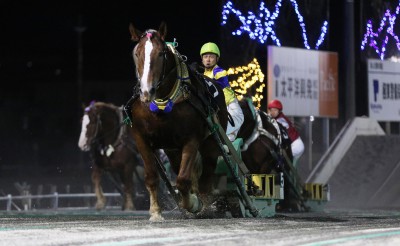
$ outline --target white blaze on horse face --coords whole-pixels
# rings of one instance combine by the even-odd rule
[[[82,124],[82,126],[79,140],[78,144],[79,148],[83,151],[89,151],[90,147],[88,143],[87,142],[86,131],[87,133],[87,126],[90,122],[89,116],[85,114],[83,117]]]
[[[144,67],[142,76],[140,80],[142,93],[146,94],[150,91],[151,87],[151,83],[149,84],[148,78],[150,70],[151,56],[150,56],[153,49],[153,45],[149,37],[145,45],[145,52]]]

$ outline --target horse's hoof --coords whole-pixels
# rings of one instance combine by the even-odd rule
[[[133,207],[128,207],[130,208],[123,208],[122,211],[127,212],[135,211],[137,210]]]
[[[180,216],[181,216],[180,219],[194,219],[196,218],[195,214],[192,213],[186,210],[182,210],[182,212]]]
[[[164,221],[164,219],[160,213],[155,213],[151,215],[149,219],[149,221],[154,222],[159,222]]]
[[[223,147],[225,151],[225,152],[229,154],[230,150],[229,152],[229,149],[227,145],[223,145]]]
[[[135,204],[131,203],[129,204],[128,204],[124,206],[123,207],[123,211],[135,211],[136,210],[134,205]]]
[[[203,204],[201,200],[195,195],[191,194],[190,197],[191,195],[191,200],[195,202],[193,204],[192,206],[188,211],[192,213],[197,213],[201,211],[203,207]]]
[[[99,210],[104,210],[105,206],[105,203],[96,203],[95,208],[97,209],[95,210],[101,211]]]
[[[196,218],[201,219],[212,219],[221,218],[225,218],[227,217],[225,212],[221,212],[217,210],[215,206],[207,206],[209,207],[204,207],[200,212],[196,214]]]

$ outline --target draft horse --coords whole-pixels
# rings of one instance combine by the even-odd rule
[[[241,154],[244,162],[251,173],[256,174],[264,174],[281,171],[286,161],[283,155],[283,150],[291,162],[293,158],[290,146],[290,142],[287,133],[281,124],[280,124],[264,111],[257,109],[252,105],[251,99],[244,97],[239,103],[242,109],[244,116],[244,122],[238,134],[238,138],[242,138],[244,143]]]
[[[284,172],[284,190],[285,198],[277,204],[277,210],[284,211],[301,211],[302,208],[307,209],[302,201],[304,199],[296,193],[289,187],[299,185],[293,179],[293,177],[288,177],[297,175],[297,171],[292,169],[293,156],[291,149],[291,143],[286,130],[283,126],[264,111],[256,109],[252,104],[251,99],[245,98],[239,101],[241,107],[244,114],[244,122],[237,136],[241,138],[245,141],[241,151],[243,161],[246,165],[250,173],[255,174],[266,174]],[[299,176],[294,179],[299,179]]]
[[[82,119],[81,131],[78,144],[79,148],[85,152],[90,152],[91,159],[94,163],[91,177],[96,197],[96,210],[104,209],[106,202],[101,184],[101,180],[103,172],[107,172],[115,183],[116,186],[120,191],[123,198],[122,210],[135,210],[135,206],[133,201],[134,187],[133,175],[136,173],[138,178],[137,167],[142,165],[142,162],[131,134],[131,128],[123,122],[123,108],[114,105],[110,103],[98,102],[92,102],[89,106],[85,107]],[[122,183],[123,189],[119,183]]]
[[[165,41],[167,30],[166,22],[162,22],[158,30],[149,29],[143,32],[139,30],[131,23],[129,27],[131,38],[136,44],[133,50],[133,57],[138,81],[134,90],[134,94],[126,106],[131,114],[133,136],[144,162],[145,184],[150,196],[150,220],[154,221],[163,220],[159,203],[157,190],[159,179],[159,175],[155,165],[154,150],[163,149],[170,161],[172,169],[176,175],[176,185],[179,195],[179,206],[191,213],[196,214],[206,208],[208,204],[207,199],[211,193],[214,174],[217,163],[217,159],[221,152],[218,144],[210,130],[210,127],[206,120],[210,115],[215,115],[224,130],[226,130],[227,120],[227,111],[221,87],[214,92],[220,95],[213,99],[209,97],[210,91],[194,72],[187,68],[184,57],[179,54],[174,45]]]

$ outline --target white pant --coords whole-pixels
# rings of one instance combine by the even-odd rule
[[[234,126],[233,126],[228,122],[226,133],[230,141],[234,141],[236,138],[238,131],[239,133],[240,128],[244,121],[244,115],[242,110],[237,99],[236,99],[230,103],[227,107],[227,109],[230,114],[231,115],[234,122]]]
[[[304,144],[300,137],[299,137],[294,141],[292,142],[291,146],[293,157],[293,166],[296,167],[298,159],[299,159],[304,152]]]

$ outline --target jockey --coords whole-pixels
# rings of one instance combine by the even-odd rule
[[[228,111],[231,117],[231,118],[228,122],[226,133],[230,141],[234,141],[237,135],[244,120],[244,116],[241,108],[233,90],[230,86],[228,79],[227,71],[217,65],[220,57],[220,51],[218,47],[215,43],[209,42],[201,46],[200,54],[203,64],[205,68],[204,75],[214,80],[223,90]]]
[[[304,151],[304,144],[298,132],[292,123],[282,111],[283,109],[282,103],[278,100],[273,100],[268,103],[268,110],[270,115],[278,122],[284,126],[287,131],[288,134],[291,141],[291,146],[293,157],[293,166],[296,167],[297,163],[297,162],[303,153]]]

